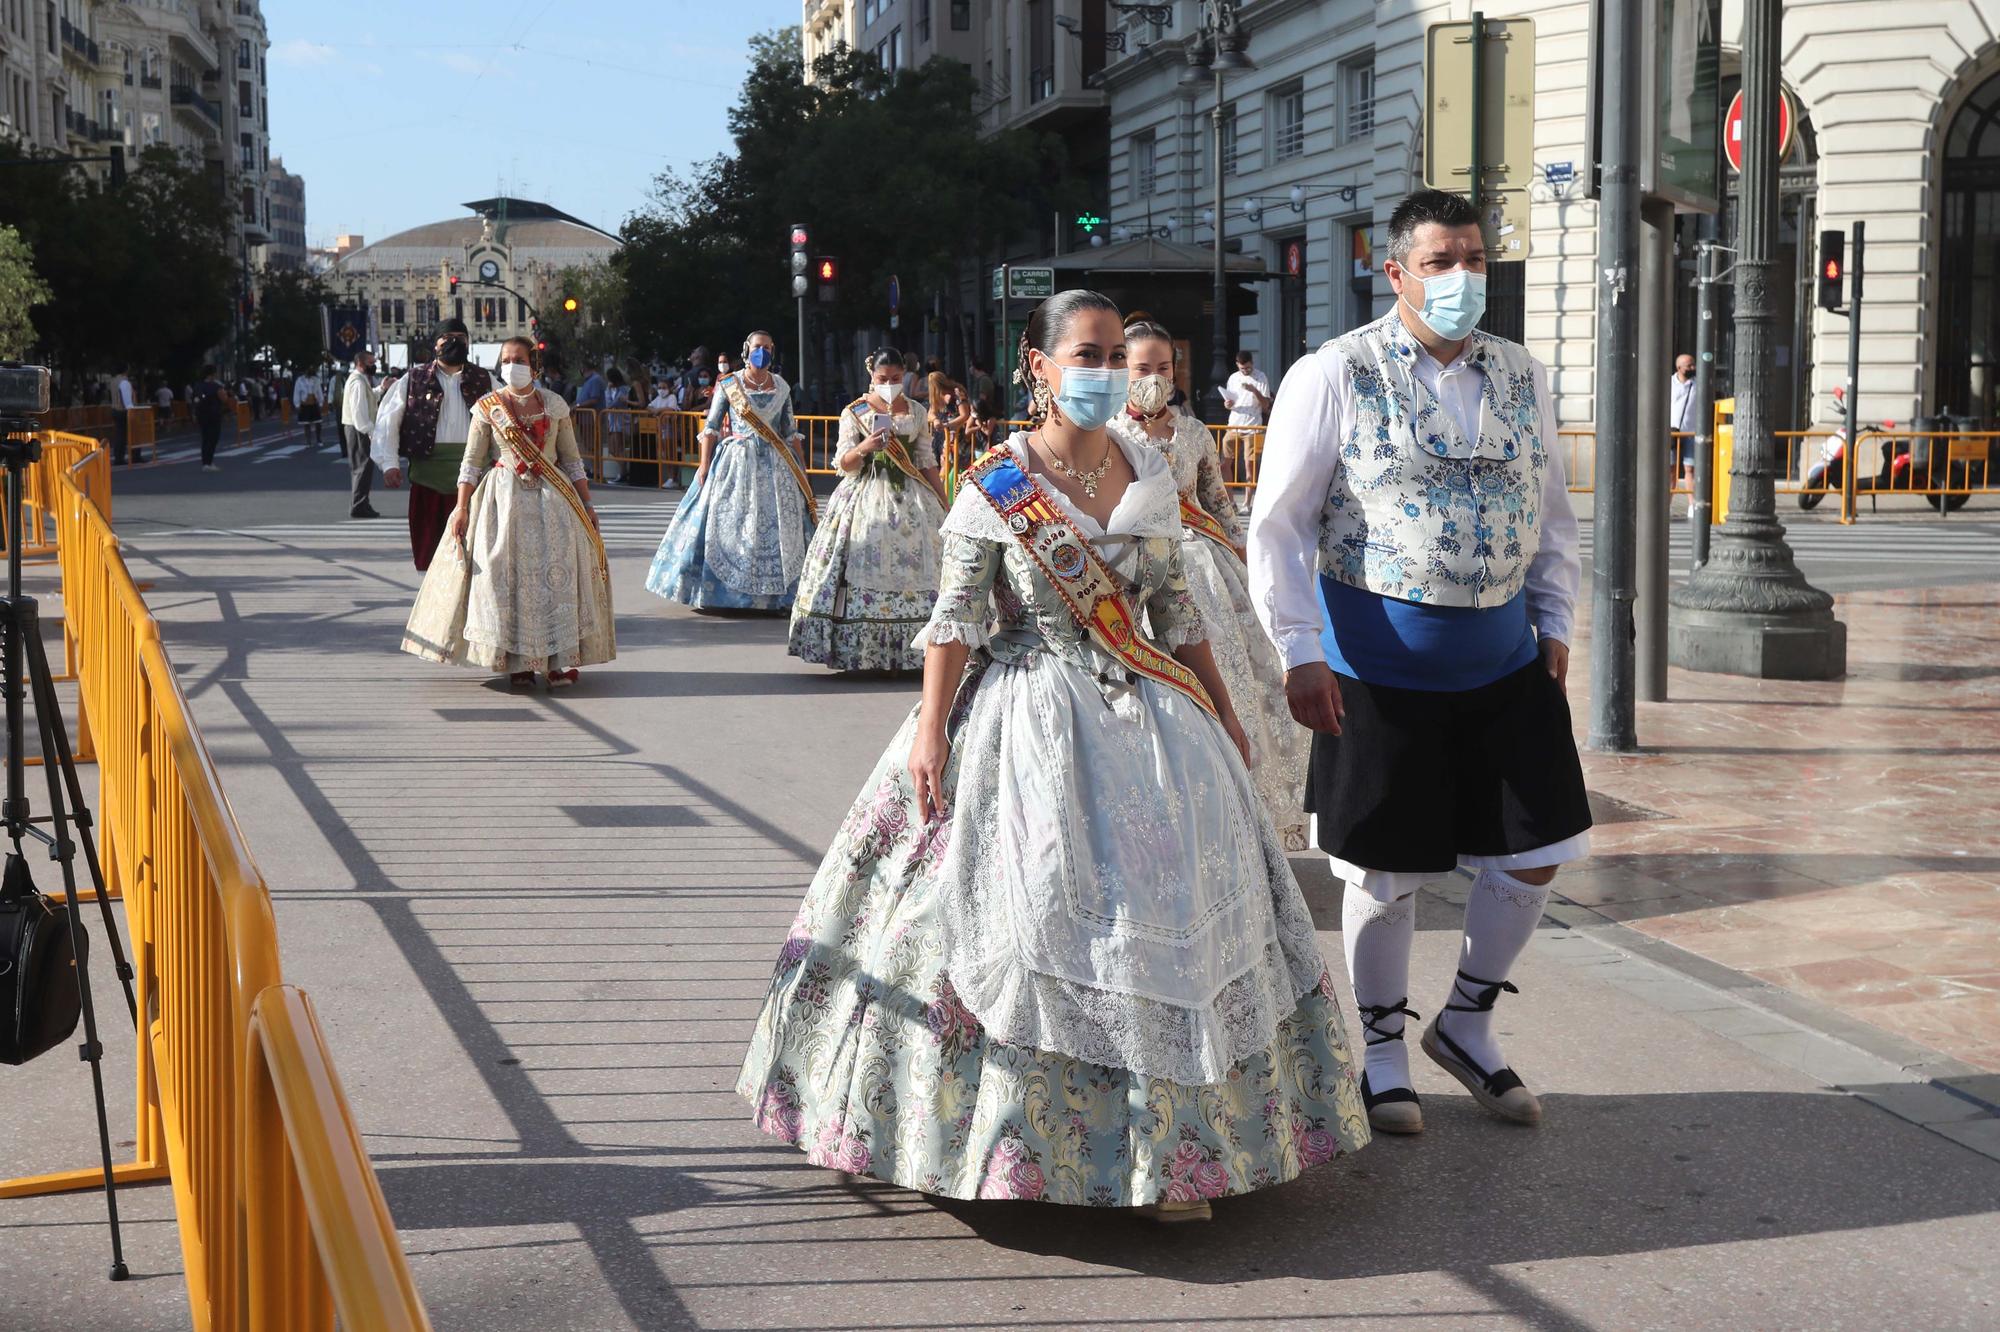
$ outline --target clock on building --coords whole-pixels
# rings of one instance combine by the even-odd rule
[[[496,261],[490,258],[481,262],[477,271],[482,281],[491,282],[497,279],[499,272],[499,267]]]

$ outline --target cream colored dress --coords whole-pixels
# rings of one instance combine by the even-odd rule
[[[403,648],[426,659],[502,672],[558,671],[610,661],[617,655],[610,587],[595,534],[557,489],[521,464],[476,406],[458,482],[474,485],[464,543],[447,541],[425,578],[406,631]],[[558,395],[538,389],[548,425],[540,453],[573,483],[585,476],[568,407]]]
[[[1287,852],[1309,848],[1307,819],[1303,811],[1304,789],[1310,753],[1310,733],[1292,718],[1285,696],[1283,663],[1254,613],[1244,560],[1193,529],[1183,526],[1181,553],[1187,581],[1208,626],[1210,647],[1250,746],[1252,778]],[[1147,437],[1141,424],[1122,412],[1110,425],[1123,441],[1149,445],[1166,456],[1180,495],[1214,517],[1238,549],[1244,542],[1242,521],[1223,479],[1214,436],[1201,422],[1184,413],[1176,413],[1174,433],[1164,441]]]

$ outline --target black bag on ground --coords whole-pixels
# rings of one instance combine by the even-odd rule
[[[68,1039],[75,1032],[80,1016],[78,959],[72,949],[69,906],[44,896],[35,889],[22,856],[10,853],[0,885],[0,1063],[16,1065],[29,1061]]]

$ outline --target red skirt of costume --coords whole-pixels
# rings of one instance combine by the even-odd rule
[[[456,496],[445,494],[421,485],[411,484],[409,496],[408,517],[414,564],[418,571],[427,571],[435,553],[446,532],[450,517],[456,505]]]

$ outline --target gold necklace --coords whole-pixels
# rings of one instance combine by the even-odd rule
[[[1096,498],[1098,485],[1107,474],[1112,458],[1112,444],[1107,436],[1105,457],[1098,467],[1086,471],[1073,468],[1056,455],[1044,436],[1040,441],[1053,469],[1078,483],[1087,498]]]

